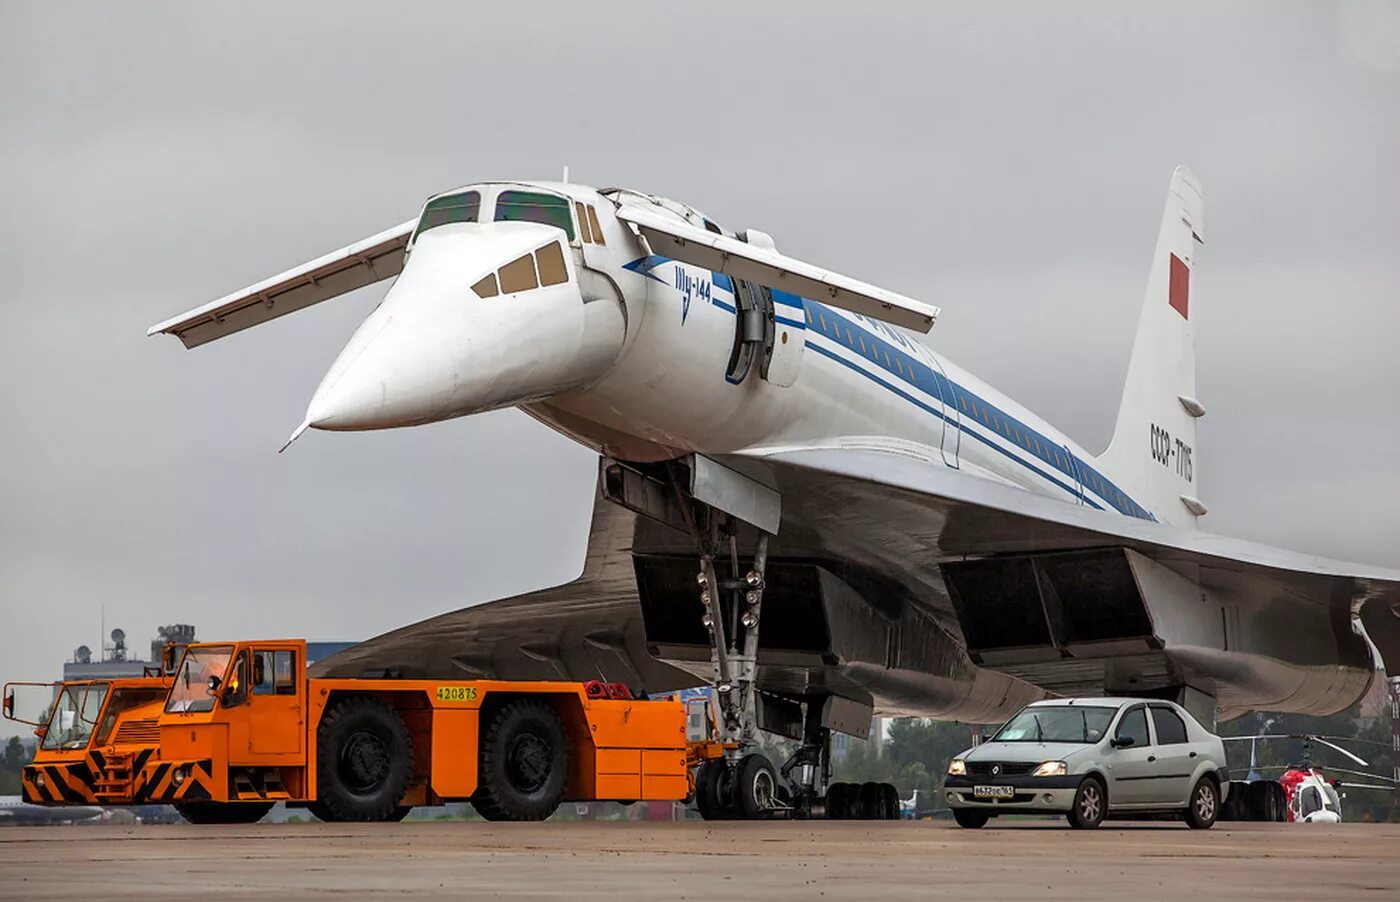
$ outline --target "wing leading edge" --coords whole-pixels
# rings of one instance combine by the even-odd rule
[[[151,327],[147,335],[173,334],[188,348],[195,347],[397,275],[403,269],[405,249],[417,219],[396,226]]]

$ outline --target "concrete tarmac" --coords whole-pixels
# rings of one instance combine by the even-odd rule
[[[1179,824],[1111,824],[1083,833],[1052,822],[1025,822],[965,831],[945,822],[748,822],[722,823],[554,822],[541,825],[411,821],[395,825],[91,826],[0,828],[0,899],[196,899],[256,897],[261,900],[413,894],[455,898],[743,899],[766,898],[874,900],[900,898],[1143,900],[1400,898],[1400,825],[1336,825],[1232,824],[1195,832]]]

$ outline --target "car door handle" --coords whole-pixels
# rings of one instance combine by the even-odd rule
[[[1157,760],[1155,755],[1150,755],[1147,759],[1148,762],[1154,762]]]
[[[1189,758],[1193,758],[1197,757],[1198,753],[1194,751],[1193,751],[1189,753]]]

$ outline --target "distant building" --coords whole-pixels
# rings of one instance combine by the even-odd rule
[[[71,661],[65,663],[63,669],[63,681],[93,680],[133,677],[140,677],[149,669],[160,668],[163,650],[167,644],[186,645],[196,641],[196,628],[189,624],[171,624],[157,628],[157,637],[151,640],[149,660],[129,659],[124,630],[116,629],[110,634],[111,644],[104,647],[100,660],[93,661],[91,649],[85,645],[77,648]],[[307,666],[353,646],[356,642],[318,642],[307,642]]]

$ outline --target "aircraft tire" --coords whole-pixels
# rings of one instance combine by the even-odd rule
[[[856,797],[856,818],[862,820],[872,820],[883,819],[883,792],[881,783],[869,781],[860,784]]]
[[[830,820],[843,820],[851,818],[850,807],[848,800],[854,785],[836,781],[828,786],[825,803],[826,818]]]
[[[953,809],[953,816],[955,821],[960,827],[970,829],[979,829],[986,825],[990,817],[985,811],[969,809]]]
[[[176,811],[190,824],[251,824],[260,821],[272,808],[274,803],[252,802],[233,803],[211,802],[196,802],[176,805]]]
[[[1258,822],[1270,822],[1276,820],[1276,808],[1275,797],[1271,787],[1280,785],[1274,781],[1270,780],[1258,780],[1248,783],[1247,806],[1248,820]]]
[[[1068,818],[1071,827],[1075,829],[1093,829],[1099,826],[1107,813],[1107,791],[1101,780],[1094,776],[1088,776],[1082,780],[1075,794]]]
[[[401,717],[387,702],[373,696],[351,695],[334,702],[322,719],[318,729],[317,770],[317,800],[310,809],[317,817],[334,822],[378,822],[392,819],[411,777],[413,757],[412,739]]]
[[[1248,821],[1248,783],[1244,781],[1230,781],[1227,795],[1221,807],[1219,821]]]
[[[1202,776],[1193,788],[1183,817],[1190,828],[1197,829],[1208,829],[1213,826],[1220,813],[1219,791],[1210,779]]]
[[[569,749],[563,723],[552,707],[540,699],[523,698],[507,702],[496,709],[481,736],[478,787],[471,801],[477,812],[489,821],[541,821],[553,814],[562,799],[569,773]]]
[[[1274,797],[1273,806],[1274,822],[1286,822],[1288,819],[1288,803],[1286,793],[1281,784],[1275,781],[1270,781],[1271,793]]]
[[[881,783],[883,809],[881,817],[888,820],[900,820],[900,802],[898,791],[894,785],[889,783]]]
[[[735,769],[732,787],[733,803],[742,819],[761,819],[767,817],[777,809],[779,780],[775,768],[766,756],[755,753],[744,756]]]

